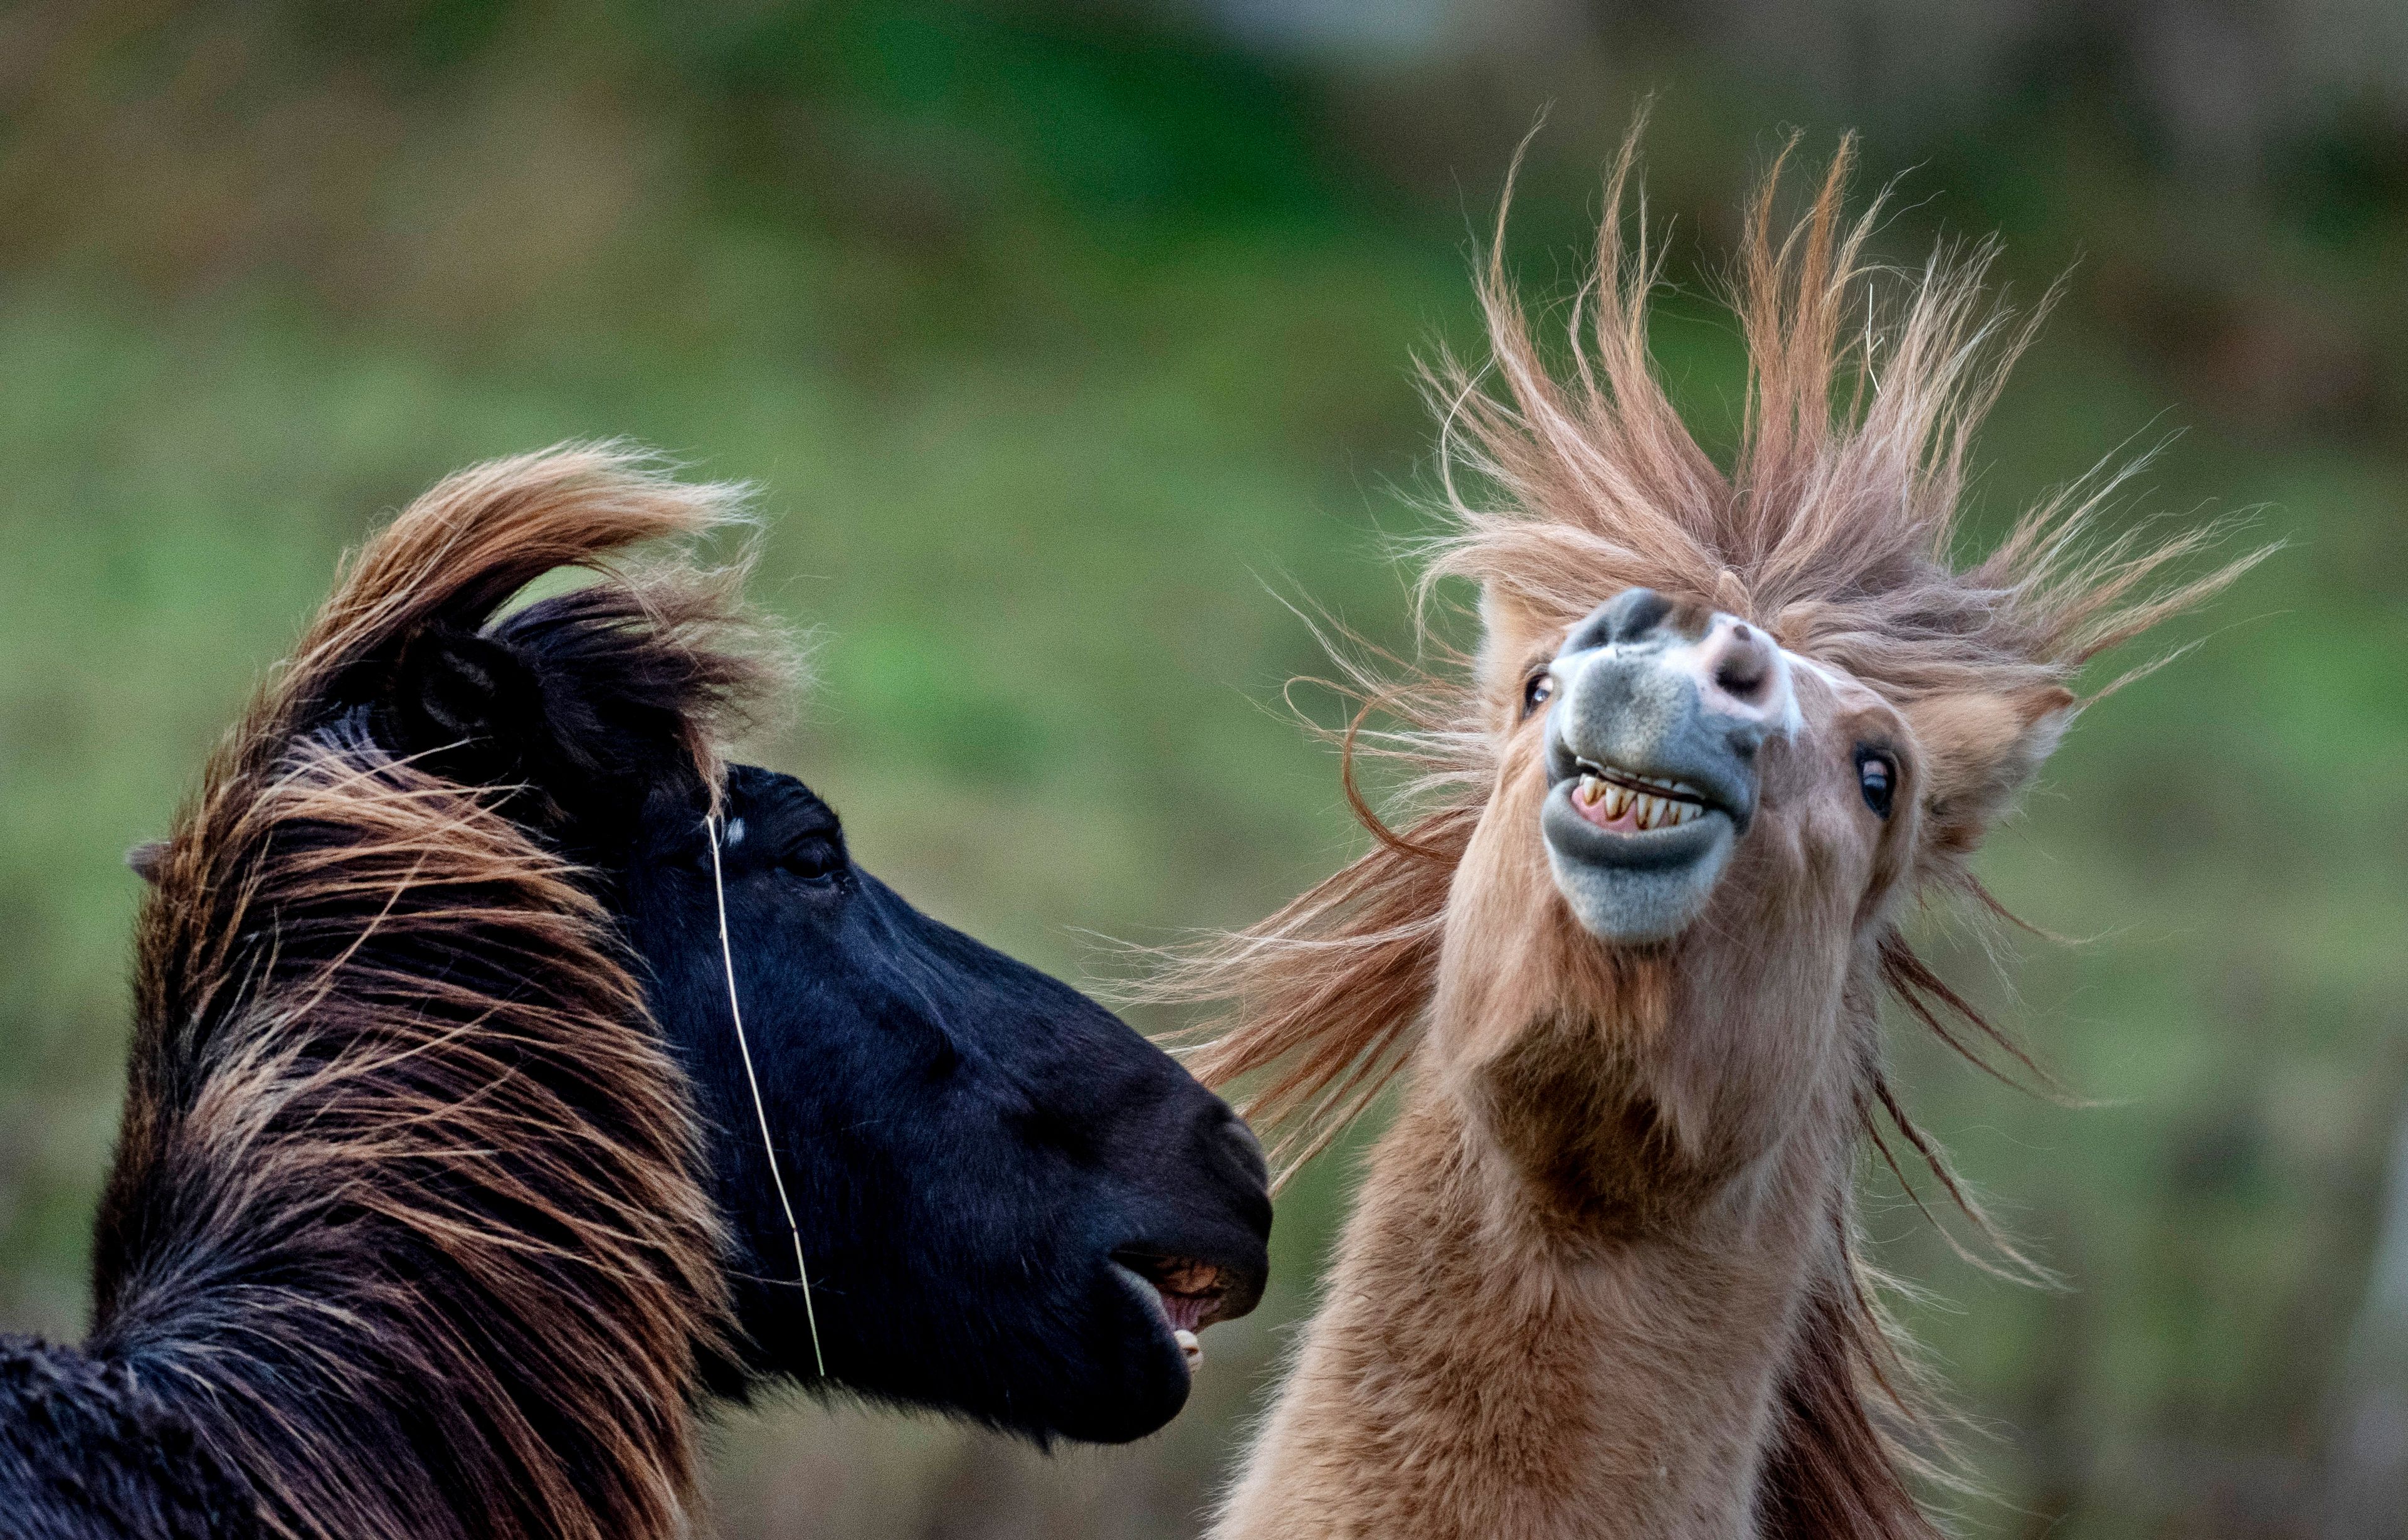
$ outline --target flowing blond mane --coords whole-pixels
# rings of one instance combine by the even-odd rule
[[[1750,381],[1741,438],[1727,470],[1699,446],[1656,375],[1648,346],[1649,304],[1664,258],[1646,235],[1643,197],[1629,221],[1637,131],[1612,164],[1592,273],[1574,297],[1559,345],[1543,344],[1504,266],[1503,207],[1478,284],[1490,358],[1478,369],[1441,353],[1424,372],[1441,425],[1442,532],[1422,550],[1420,642],[1413,660],[1334,649],[1362,711],[1343,735],[1348,797],[1375,839],[1371,849],[1268,918],[1177,958],[1146,986],[1148,999],[1234,1002],[1234,1011],[1203,1029],[1190,1064],[1209,1085],[1253,1082],[1247,1115],[1271,1130],[1283,1179],[1364,1111],[1410,1055],[1437,967],[1441,918],[1455,867],[1490,794],[1492,732],[1480,660],[1450,647],[1432,618],[1443,580],[1468,578],[1546,624],[1570,625],[1614,592],[1640,584],[1751,618],[1793,653],[1849,672],[1901,707],[1932,694],[2060,687],[2091,659],[2218,592],[2263,553],[2186,578],[2178,575],[2222,533],[2214,527],[2101,535],[2101,517],[2141,461],[2106,463],[2020,517],[1988,553],[1960,567],[1961,516],[1972,435],[2055,296],[2018,313],[1987,292],[1994,245],[1940,250],[1917,271],[1884,268],[1868,258],[1883,200],[1851,221],[1842,207],[1855,146],[1843,140],[1800,217],[1784,226],[1776,212],[1793,136],[1756,192],[1727,295],[1748,350]],[[1981,1062],[1954,1019],[2030,1063],[1891,933],[1880,940],[1885,977],[1913,1014]],[[1400,816],[1384,820],[1354,786],[1357,753],[1400,761],[1412,773]],[[1959,850],[1937,848],[1917,868],[1920,889],[1982,894]],[[1937,1154],[1904,1120],[1875,1070],[1864,1105],[1886,1107],[1953,1193]]]

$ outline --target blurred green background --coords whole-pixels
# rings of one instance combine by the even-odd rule
[[[1511,244],[1527,285],[1560,297],[1577,278],[1604,157],[1651,91],[1650,207],[1676,242],[1660,357],[1712,443],[1728,444],[1742,361],[1705,290],[1783,124],[1817,155],[1863,128],[1869,188],[1903,174],[1883,254],[1915,263],[1940,236],[2000,232],[2022,295],[2071,269],[2066,303],[1997,413],[1976,495],[1988,524],[2106,454],[2177,435],[2126,517],[2247,514],[2287,549],[2182,633],[2199,650],[2088,716],[1984,870],[2012,907],[2075,944],[1934,936],[1950,967],[2097,1105],[2067,1108],[2008,1091],[1899,1032],[1911,1102],[2071,1289],[2055,1295],[1994,1282],[1956,1260],[1890,1187],[1867,1186],[1885,1260],[1934,1292],[1907,1312],[1984,1431],[1971,1453],[1998,1497],[1956,1504],[1970,1533],[2089,1536],[2399,1534],[2408,1485],[2408,1170],[2389,1171],[2408,1100],[2408,547],[2398,510],[2408,442],[2408,13],[2389,3],[1593,3],[1566,0],[1083,0],[172,4],[62,0],[0,8],[0,1328],[79,1332],[88,1219],[113,1131],[125,1029],[130,843],[161,830],[213,738],[372,520],[462,462],[578,435],[627,435],[762,488],[771,521],[761,594],[817,635],[817,682],[794,730],[755,749],[831,796],[863,859],[941,917],[1091,983],[1120,967],[1095,934],[1151,942],[1256,917],[1357,848],[1328,758],[1281,714],[1279,686],[1318,659],[1281,593],[1307,593],[1376,637],[1401,635],[1406,595],[1385,543],[1422,527],[1432,436],[1409,374],[1416,349],[1477,343],[1466,264],[1514,142],[1547,107]],[[1189,1535],[1312,1290],[1349,1175],[1341,1152],[1283,1203],[1275,1293],[1253,1320],[1217,1329],[1192,1410],[1141,1447],[1045,1457],[945,1425],[791,1405],[729,1419],[715,1440],[715,1526],[735,1536]]]

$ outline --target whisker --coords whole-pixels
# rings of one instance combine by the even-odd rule
[[[732,1020],[772,1179],[792,1239],[817,1372],[824,1379],[826,1373],[799,1228],[777,1158],[765,1105],[742,1020],[728,930],[723,867],[720,853],[718,814],[711,812],[705,815],[704,825],[711,858],[719,934]]]

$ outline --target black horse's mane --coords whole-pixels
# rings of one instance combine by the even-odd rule
[[[121,1141],[97,1224],[93,1334],[81,1348],[0,1342],[0,1503],[39,1535],[670,1536],[686,1533],[695,1463],[689,1425],[698,1362],[728,1330],[721,1250],[684,1081],[652,1030],[588,856],[652,796],[710,797],[722,723],[759,683],[729,582],[684,563],[634,575],[607,563],[624,547],[697,533],[726,515],[724,490],[676,484],[613,449],[580,448],[497,463],[453,477],[410,506],[360,552],[299,647],[225,741],[160,852],[139,923],[136,1025]],[[597,582],[487,622],[526,582],[561,564],[596,565]],[[501,737],[463,730],[468,717],[516,724]]]

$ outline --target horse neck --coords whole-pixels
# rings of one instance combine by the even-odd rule
[[[690,1529],[695,1355],[724,1320],[718,1230],[699,1180],[684,1077],[652,1033],[613,930],[568,864],[494,813],[480,791],[438,780],[344,721],[212,776],[143,912],[136,1029],[117,1161],[95,1225],[92,1406],[106,1410],[110,1374],[139,1390],[142,1415],[172,1422],[243,1484],[269,1529],[345,1535],[672,1537]]]
[[[1398,1123],[1377,1147],[1318,1319],[1216,1533],[1222,1540],[1307,1533],[1456,1536],[1733,1536],[1757,1533],[1757,1481],[1784,1434],[1784,1375],[1813,1302],[1844,1286],[1850,1106],[1836,1053],[1837,991],[1827,1022],[1766,1020],[1798,1012],[1796,999],[1731,1020],[1663,1021],[1650,1051],[1615,1052],[1581,1026],[1543,1026],[1478,1069],[1425,1066],[1409,1090]],[[1682,1051],[1703,1046],[1720,1059],[1712,1077]],[[1798,1058],[1800,1035],[1826,1050]]]

